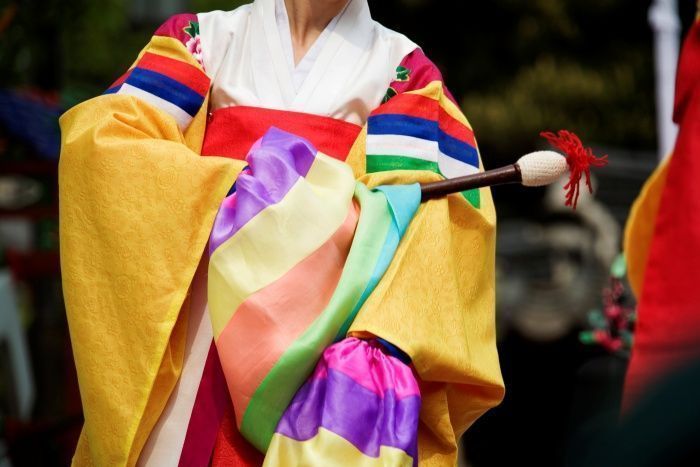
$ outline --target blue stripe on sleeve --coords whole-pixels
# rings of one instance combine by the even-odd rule
[[[185,85],[165,75],[150,70],[142,69],[137,67],[131,73],[125,82],[131,85],[167,101],[175,105],[194,117],[200,109],[204,100],[204,97]]]
[[[439,147],[441,152],[446,155],[453,158],[477,168],[479,168],[479,159],[477,150],[474,147],[447,134],[440,130],[439,139]]]
[[[436,121],[429,120],[421,118],[399,114],[384,114],[380,115],[372,116],[368,119],[368,135],[400,135],[435,141],[435,135],[438,129],[438,125]]]
[[[368,120],[368,135],[396,135],[412,137],[430,141],[437,141],[441,152],[450,157],[478,168],[479,164],[478,152],[473,146],[449,135],[440,129],[436,121],[400,114],[383,114],[372,116]]]

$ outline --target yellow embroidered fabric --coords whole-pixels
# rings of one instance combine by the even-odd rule
[[[382,337],[403,350],[411,357],[420,380],[422,400],[419,433],[419,462],[421,466],[455,465],[457,461],[457,442],[466,429],[481,415],[502,400],[504,391],[496,347],[494,297],[495,212],[489,190],[481,189],[481,210],[474,209],[460,194],[422,204],[407,231],[388,270],[361,310],[350,331],[350,335]],[[359,179],[371,187],[384,184],[426,182],[441,179],[439,175],[427,172],[392,171],[363,176]]]
[[[206,102],[183,135],[173,117],[129,95],[105,95],[80,104],[63,115],[60,122],[63,136],[59,173],[61,256],[65,301],[84,411],[85,424],[74,460],[74,465],[134,465],[181,372],[187,315],[178,319],[220,203],[244,164],[240,161],[199,156],[206,118]],[[178,40],[156,36],[145,50],[199,66]]]

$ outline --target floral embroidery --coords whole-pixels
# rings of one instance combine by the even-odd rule
[[[202,49],[201,41],[199,36],[197,36],[188,40],[188,41],[185,45],[187,49],[202,67],[204,68],[203,62]]]
[[[386,92],[384,97],[382,100],[382,104],[383,104],[387,102],[392,98],[397,95],[397,91],[392,87],[389,87]]]
[[[184,32],[192,38],[194,38],[199,35],[200,32],[199,27],[199,23],[194,21],[189,21],[189,24],[185,27],[183,29]]]
[[[410,69],[400,65],[396,69],[396,77],[394,82],[406,82],[410,80],[411,73]],[[386,92],[382,102],[383,105],[385,103],[398,94],[398,92],[393,87],[389,87]]]
[[[182,30],[190,37],[185,44],[186,48],[203,68],[204,68],[202,52],[202,48],[200,36],[199,23],[194,21],[189,21],[189,24]]]
[[[396,68],[397,78],[396,76],[396,81],[402,82],[406,82],[410,80],[411,70],[403,66],[399,66]]]

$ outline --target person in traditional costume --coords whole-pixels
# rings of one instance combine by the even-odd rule
[[[126,73],[103,94],[73,108],[61,117],[62,147],[59,171],[61,254],[64,294],[85,419],[73,463],[77,465],[426,465],[455,465],[460,436],[483,413],[500,402],[504,393],[496,347],[494,319],[495,212],[489,188],[478,188],[420,204],[418,184],[484,171],[472,129],[445,85],[439,71],[414,42],[372,20],[367,0],[257,0],[232,11],[177,15],[163,23]]]

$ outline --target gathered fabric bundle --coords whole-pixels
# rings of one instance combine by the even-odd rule
[[[420,405],[420,390],[411,369],[397,358],[385,354],[385,349],[377,342],[348,338],[328,348],[323,354],[312,376],[296,395],[280,421],[265,460],[265,466],[314,465],[408,466],[417,464],[417,434]]]
[[[278,421],[326,348],[345,335],[366,298],[370,295],[389,265],[398,245],[420,202],[420,187],[416,184],[377,187],[373,191],[355,180],[348,165],[317,152],[307,140],[272,128],[252,149],[247,158],[248,166],[238,177],[234,192],[225,199],[216,218],[210,240],[209,284],[209,305],[216,343],[241,433],[261,451],[266,451]]]

